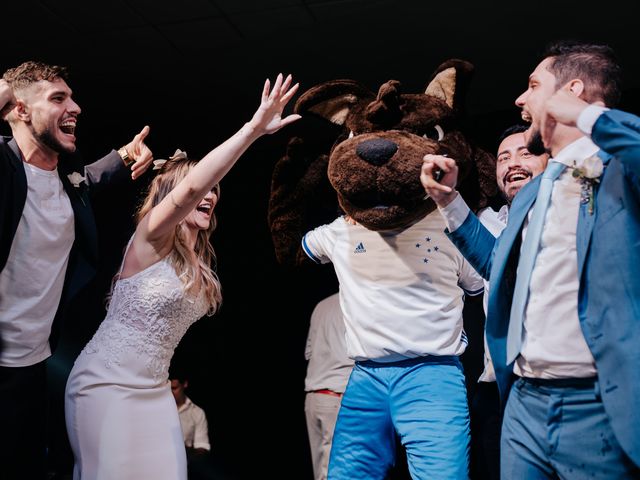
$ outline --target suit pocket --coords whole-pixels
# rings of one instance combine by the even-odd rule
[[[602,211],[598,213],[599,221],[600,225],[603,226],[607,224],[612,221],[616,220],[616,217],[620,215],[624,210],[624,206],[621,202],[614,205],[609,205]]]

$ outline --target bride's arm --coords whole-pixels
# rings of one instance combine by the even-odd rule
[[[284,108],[298,88],[298,84],[291,86],[292,80],[291,74],[285,79],[279,74],[271,92],[269,80],[265,81],[260,104],[252,119],[230,138],[210,152],[196,164],[180,183],[156,206],[148,213],[138,226],[136,233],[149,243],[157,245],[163,245],[170,239],[177,224],[185,218],[202,200],[215,184],[219,182],[251,144],[265,133],[273,133],[300,118],[300,115],[290,115],[283,119],[281,116]]]

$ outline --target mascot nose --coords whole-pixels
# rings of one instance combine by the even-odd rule
[[[374,165],[379,166],[383,165],[391,159],[398,149],[398,145],[391,141],[383,139],[372,139],[361,142],[357,145],[356,150],[357,155],[362,159]]]

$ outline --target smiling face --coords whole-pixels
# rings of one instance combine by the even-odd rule
[[[207,230],[211,227],[212,219],[214,216],[214,209],[219,199],[220,191],[219,186],[218,184],[207,194],[194,210],[187,215],[184,220],[184,223],[186,227],[198,230]]]
[[[43,80],[34,83],[23,89],[16,92],[16,97],[20,104],[18,118],[26,124],[36,142],[43,146],[48,148],[57,153],[73,153],[76,149],[76,140],[75,131],[77,123],[77,117],[82,112],[77,103],[72,99],[72,92],[65,81],[59,77],[51,81]]]
[[[510,135],[501,142],[498,148],[496,163],[496,174],[498,186],[500,190],[504,195],[510,204],[517,192],[533,178],[544,171],[548,159],[548,155],[534,155],[526,148],[526,143],[525,132]]]
[[[549,66],[553,63],[553,57],[547,57],[539,64],[530,76],[527,90],[520,95],[515,101],[516,105],[522,109],[523,118],[527,118],[531,123],[531,127],[526,135],[527,143],[527,147],[532,154],[540,155],[546,152],[540,133],[540,124],[544,109],[545,102],[557,91],[556,78],[554,74],[549,70]]]

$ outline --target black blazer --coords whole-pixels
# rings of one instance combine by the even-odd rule
[[[67,176],[73,172],[73,164],[69,161],[59,161],[58,172],[66,192],[69,197],[74,214],[75,236],[66,272],[63,290],[54,321],[50,341],[52,352],[55,347],[59,334],[60,319],[69,302],[78,291],[87,284],[96,272],[98,247],[95,221],[88,194],[100,190],[106,184],[129,177],[128,171],[117,152],[113,150],[105,157],[83,168],[86,181],[81,182],[78,187],[73,186]],[[14,139],[7,137],[0,137],[0,272],[5,268],[13,240],[24,209],[27,192],[27,180],[20,152]]]

